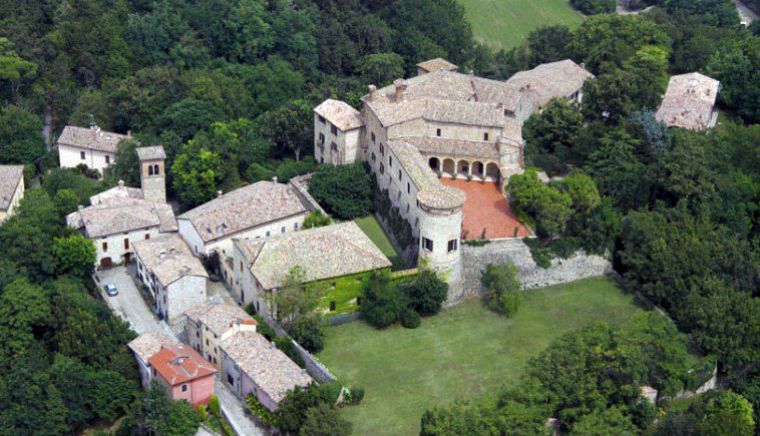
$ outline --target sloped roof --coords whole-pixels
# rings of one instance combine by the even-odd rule
[[[241,369],[246,374],[271,398],[278,403],[285,398],[287,392],[298,386],[305,387],[313,381],[306,371],[298,366],[280,350],[258,333],[250,331],[240,331],[222,341],[221,348]]]
[[[331,99],[327,99],[314,108],[314,112],[323,117],[337,127],[342,131],[346,131],[358,128],[364,126],[364,122],[359,111],[342,101]]]
[[[237,322],[251,323],[258,324],[247,312],[236,305],[218,302],[206,302],[194,306],[185,311],[185,314],[189,319],[207,326],[214,334],[221,335],[228,331]]]
[[[465,156],[479,158],[486,158],[499,159],[498,147],[494,142],[484,141],[475,141],[429,136],[423,136],[417,137],[405,136],[397,139],[412,145],[416,148],[423,154],[427,153],[434,154],[443,154],[457,156]]]
[[[134,251],[148,270],[152,272],[165,288],[180,278],[188,276],[194,276],[208,278],[208,274],[198,258],[194,256],[185,242],[175,232],[150,239],[133,242],[132,247]]]
[[[119,181],[118,185],[100,193],[90,197],[90,202],[92,205],[96,205],[111,201],[113,199],[121,198],[144,199],[143,189],[124,186],[123,181]]]
[[[136,148],[136,152],[140,161],[149,160],[161,160],[166,158],[166,155],[163,146],[152,146],[148,147],[140,147]]]
[[[440,57],[417,63],[416,66],[428,72],[432,72],[440,70],[452,71],[456,71],[458,68],[458,66]]]
[[[234,239],[245,255],[252,274],[266,290],[281,287],[288,272],[294,267],[299,266],[305,271],[305,281],[310,282],[388,267],[392,264],[353,221],[343,223],[283,234],[263,239]]]
[[[66,126],[57,140],[57,144],[62,145],[66,145],[75,147],[114,153],[117,151],[118,145],[122,140],[128,139],[132,139],[130,136],[101,130],[99,127],[95,126],[88,128],[73,126]]]
[[[128,346],[142,361],[147,363],[151,357],[160,351],[163,347],[167,347],[179,344],[177,340],[174,338],[165,334],[156,332],[150,332],[142,334],[128,343]]]
[[[553,98],[566,98],[581,88],[586,80],[595,76],[570,59],[560,61],[542,64],[533,69],[516,73],[505,83],[516,90],[527,86],[537,94],[534,102],[537,106],[544,106]]]
[[[167,204],[132,198],[123,198],[119,197],[107,199],[98,204],[90,206],[69,214],[66,218],[68,226],[77,229],[84,229],[86,236],[90,238],[95,238],[147,228],[158,227],[160,232],[172,232],[177,230],[177,223],[171,206]]]
[[[176,345],[165,346],[158,352],[148,359],[149,363],[155,370],[169,385],[174,386],[214,374],[216,370],[212,365],[201,357],[192,347],[180,344]]]
[[[713,115],[713,110],[720,87],[720,82],[707,76],[695,72],[671,77],[661,105],[656,114],[656,118],[669,126],[697,130],[705,129],[709,126]]]
[[[10,203],[22,179],[24,167],[23,165],[0,165],[0,210],[5,211],[10,207]]]
[[[179,216],[179,219],[189,220],[193,225],[203,241],[207,242],[234,234],[263,224],[299,214],[308,212],[313,209],[296,191],[292,186],[269,181],[261,181],[243,187],[222,195]]]

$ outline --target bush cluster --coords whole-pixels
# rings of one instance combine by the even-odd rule
[[[447,299],[448,284],[443,281],[431,270],[423,269],[413,280],[396,283],[391,279],[390,273],[383,271],[371,273],[364,286],[364,301],[360,308],[363,318],[370,324],[378,328],[385,328],[399,321],[405,328],[417,328],[421,322],[420,316],[430,316],[439,312],[443,302]]]

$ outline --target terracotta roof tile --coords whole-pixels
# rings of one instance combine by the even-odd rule
[[[179,344],[177,340],[174,338],[164,334],[155,332],[150,332],[142,334],[127,344],[128,346],[142,361],[147,363],[152,356],[159,352],[162,348]]]
[[[208,274],[198,258],[194,256],[188,246],[177,234],[173,233],[146,240],[134,242],[132,246],[135,253],[147,268],[154,274],[161,284],[165,287],[185,276],[195,276],[208,278]]]
[[[186,316],[190,319],[206,326],[213,332],[218,335],[224,335],[237,321],[249,325],[252,321],[255,326],[257,322],[246,312],[238,306],[226,303],[210,302],[205,302],[192,307],[185,311]]]
[[[155,370],[169,385],[174,386],[214,374],[216,370],[212,365],[205,360],[193,349],[186,345],[171,345],[163,347],[160,351],[149,358],[149,363]]]
[[[695,130],[701,130],[710,127],[714,116],[713,110],[720,87],[720,82],[707,76],[697,73],[691,73],[672,76],[660,107],[656,114],[656,118],[669,126],[680,127]]]

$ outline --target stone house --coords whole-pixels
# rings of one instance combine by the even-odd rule
[[[315,159],[320,163],[338,164],[353,163],[359,161],[361,128],[364,124],[359,111],[342,101],[327,99],[314,109],[316,116],[314,135],[315,145]]]
[[[569,59],[542,64],[530,70],[518,72],[506,81],[507,85],[517,89],[524,88],[531,89],[534,93],[533,101],[535,110],[542,108],[553,98],[559,98],[580,103],[583,97],[583,86],[586,80],[593,78],[593,74],[587,71],[584,67]]]
[[[660,106],[655,115],[656,119],[671,127],[679,127],[692,130],[704,130],[714,127],[717,122],[718,111],[715,107],[716,100],[720,89],[720,82],[707,76],[695,72],[671,77],[664,97]]]
[[[214,375],[217,371],[211,364],[206,361],[193,349],[185,345],[171,345],[163,347],[147,360],[152,370],[153,378],[157,379],[165,388],[170,399],[175,400],[185,400],[196,407],[201,404],[206,404],[214,392]]]
[[[222,340],[222,379],[240,399],[244,400],[249,393],[255,395],[262,404],[273,412],[291,389],[297,386],[305,387],[314,382],[304,369],[300,368],[272,343],[261,335],[253,331],[240,331]]]
[[[153,372],[149,362],[149,359],[163,348],[171,346],[179,345],[179,343],[175,338],[161,333],[152,332],[142,334],[127,344],[132,351],[137,361],[142,385],[144,388],[148,388],[153,377]]]
[[[89,168],[96,169],[102,172],[113,162],[120,142],[131,138],[130,134],[125,135],[104,131],[99,127],[95,125],[88,128],[73,126],[66,126],[56,142],[59,154],[60,168],[75,167],[84,163]]]
[[[179,233],[197,256],[208,256],[214,252],[218,253],[223,276],[229,282],[229,276],[233,238],[261,238],[296,231],[300,229],[306,216],[313,210],[320,210],[316,203],[306,191],[292,182],[286,184],[278,183],[276,178],[272,181],[262,181],[248,185],[225,194],[221,194],[216,198],[178,216]]]
[[[23,197],[25,188],[23,175],[24,167],[21,165],[0,165],[0,225],[6,219],[11,216]]]
[[[219,302],[206,302],[194,306],[185,311],[186,321],[184,327],[184,334],[186,342],[220,370],[221,368],[221,341],[238,331],[256,331],[257,322],[238,306]]]
[[[307,283],[390,267],[391,262],[353,221],[337,224],[274,236],[262,239],[240,238],[234,239],[232,296],[241,305],[254,304],[257,312],[264,310],[273,312],[275,308],[269,307],[267,295],[281,288],[290,270],[297,266],[303,269],[305,275],[304,282]]]
[[[191,306],[206,301],[206,290],[208,275],[200,261],[192,253],[184,241],[176,234],[172,233],[145,240],[134,242],[132,246],[134,251],[137,268],[137,275],[150,292],[155,303],[154,309],[160,318],[171,322]]]

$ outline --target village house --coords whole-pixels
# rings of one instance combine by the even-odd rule
[[[288,392],[297,386],[306,387],[313,381],[306,371],[298,366],[273,344],[261,335],[253,331],[245,331],[241,330],[223,340],[222,345],[222,379],[241,400],[245,400],[249,393],[254,395],[264,406],[273,411],[277,408]]]
[[[224,277],[229,282],[232,242],[232,238],[261,238],[296,231],[300,229],[306,216],[313,210],[321,210],[305,188],[293,181],[286,184],[277,182],[276,178],[271,181],[262,181],[248,185],[225,194],[184,213],[178,217],[179,233],[197,256],[208,256],[215,252],[219,255],[220,265]]]
[[[559,98],[580,103],[583,97],[582,89],[585,81],[594,77],[594,75],[570,59],[542,64],[530,70],[518,72],[506,81],[507,85],[516,89],[528,88],[534,91],[534,110],[544,107],[552,98]]]
[[[134,251],[137,268],[137,275],[151,294],[155,303],[154,309],[160,319],[166,319],[169,323],[191,306],[206,301],[206,290],[208,275],[200,261],[192,253],[184,241],[176,233],[171,233],[144,240],[133,242],[132,247]]]
[[[221,341],[238,331],[256,331],[257,322],[238,306],[219,302],[208,302],[196,305],[185,311],[186,321],[184,325],[184,331],[185,341],[219,369],[221,369]]]
[[[233,263],[234,267],[232,293],[237,302],[243,306],[253,303],[257,312],[264,310],[271,312],[273,308],[268,307],[266,295],[282,287],[289,271],[298,266],[305,272],[304,282],[307,283],[390,267],[391,263],[354,222],[342,223],[259,239],[243,238],[234,239]]]
[[[83,163],[90,168],[103,172],[114,160],[119,144],[122,140],[132,139],[130,134],[125,135],[104,131],[99,127],[94,125],[89,128],[73,126],[66,126],[56,142],[59,154],[60,168],[75,167]]]
[[[0,225],[6,219],[11,216],[23,197],[25,188],[23,175],[24,167],[21,165],[0,165]]]
[[[123,198],[142,199],[162,203],[166,203],[165,186],[165,178],[164,167],[165,153],[162,146],[153,146],[151,147],[139,147],[136,149],[140,165],[140,170],[141,188],[126,187],[123,181],[119,181],[117,186],[90,197],[90,204],[95,205],[117,198]]]
[[[164,347],[174,346],[180,343],[174,338],[165,334],[154,332],[150,332],[142,334],[127,344],[132,351],[137,361],[142,384],[143,388],[148,388],[153,377],[153,372],[149,362],[149,359],[160,351]]]
[[[715,104],[720,88],[720,82],[707,76],[695,72],[671,77],[664,97],[655,117],[670,127],[679,127],[692,130],[704,130],[714,127],[717,122],[718,114]]]
[[[161,350],[149,358],[148,362],[152,370],[153,378],[157,379],[166,389],[168,397],[173,400],[185,400],[196,407],[201,404],[206,404],[214,392],[214,376],[216,369],[188,345],[174,345],[162,346]]]
[[[113,198],[85,208],[80,206],[79,210],[70,214],[66,217],[68,226],[78,230],[86,237],[93,240],[96,247],[96,262],[100,267],[107,268],[117,264],[129,263],[133,252],[132,243],[157,237],[161,234],[177,232],[177,224],[171,205],[133,198]]]
[[[357,162],[360,145],[361,128],[364,124],[358,111],[346,103],[328,98],[314,109],[318,123],[315,123],[315,158],[319,163],[342,164]]]

